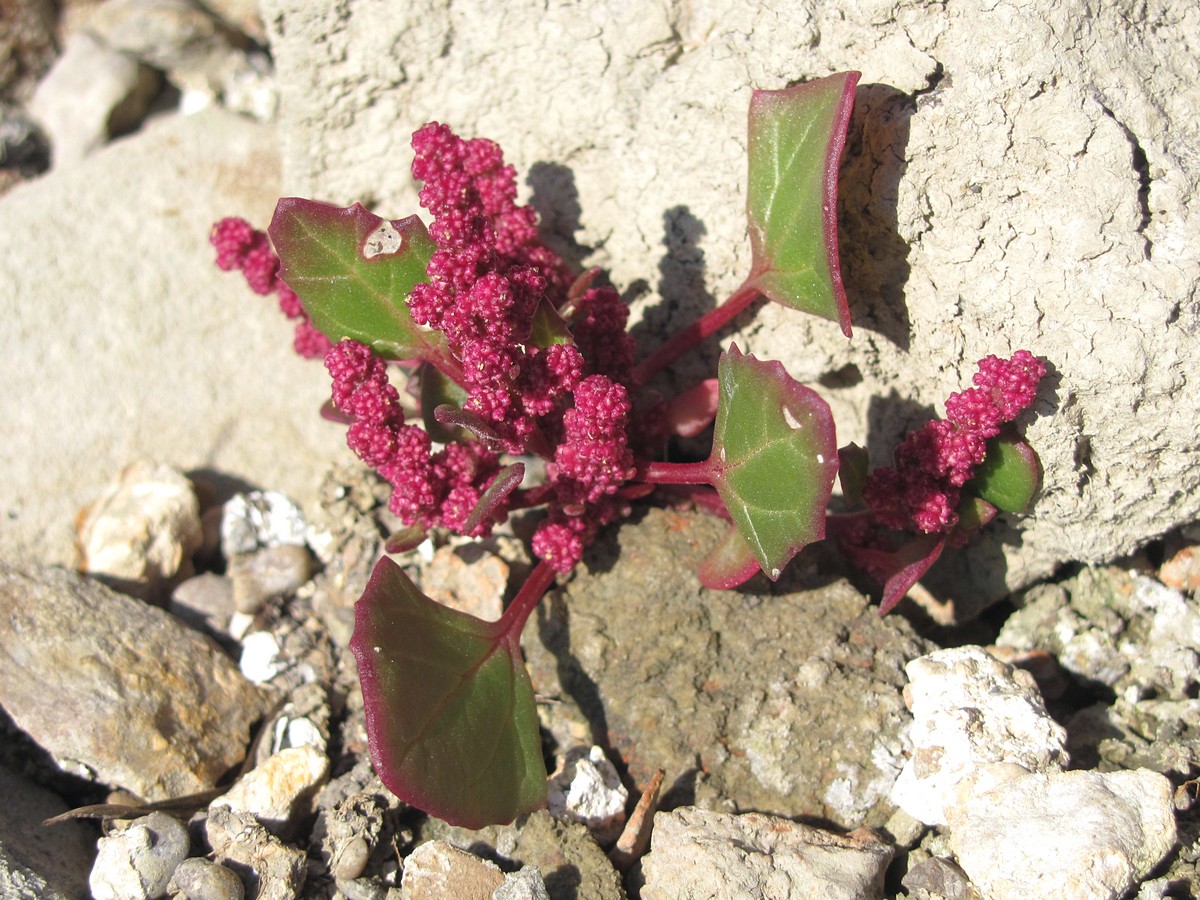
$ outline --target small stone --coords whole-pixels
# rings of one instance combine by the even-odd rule
[[[223,795],[210,803],[210,809],[221,806],[251,815],[272,833],[284,837],[293,833],[299,822],[311,813],[313,797],[328,775],[329,762],[324,752],[310,745],[281,750],[243,776]]]
[[[29,104],[29,110],[51,140],[53,166],[73,165],[105,144],[111,137],[132,130],[142,119],[152,97],[159,91],[159,77],[153,70],[105,44],[84,30],[68,35],[62,54],[39,84]]]
[[[190,858],[183,861],[176,869],[168,886],[168,892],[179,900],[244,900],[246,890],[239,877],[230,869],[202,858]]]
[[[446,546],[436,549],[430,562],[422,566],[419,583],[424,592],[442,604],[488,621],[496,621],[503,611],[503,599],[508,586],[509,566],[500,557],[477,546],[465,545],[460,547]]]
[[[306,520],[300,507],[286,495],[276,491],[254,491],[236,495],[225,503],[221,519],[222,553],[228,559],[241,555],[252,553],[261,548],[283,545],[305,546]]]
[[[168,611],[195,629],[214,634],[228,634],[229,624],[234,611],[232,582],[226,576],[206,572],[183,581],[172,592]]]
[[[492,896],[492,900],[549,900],[549,894],[544,881],[540,872],[536,867],[527,865],[522,867],[518,872],[506,874],[502,885],[495,890]]]
[[[625,822],[625,806],[628,799],[628,791],[621,783],[619,775],[600,747],[574,747],[566,753],[555,772],[550,777],[548,787],[548,809],[555,817],[582,823],[589,828],[599,844],[607,845],[618,839]]]
[[[1067,762],[1066,731],[1048,715],[1032,676],[995,659],[980,647],[970,646],[933,652],[906,665],[910,683],[904,695],[913,713],[912,752],[892,790],[892,800],[912,816],[929,825],[945,823],[945,806],[954,799],[958,784],[989,763],[1013,763],[1029,771],[1061,770]]]
[[[261,825],[250,814],[237,812],[227,807],[220,806],[210,808],[206,824],[206,833],[218,863],[231,862],[237,867],[246,888],[246,895],[260,900],[295,900],[303,887],[307,870],[305,852],[282,842]]]
[[[734,815],[686,807],[656,814],[650,853],[641,861],[645,882],[640,895],[645,900],[672,900],[683,897],[820,897],[829,900],[872,900],[883,897],[884,877],[894,849],[863,828],[847,835],[837,835],[785,819],[759,814]]]
[[[969,802],[947,808],[951,845],[964,871],[990,900],[1027,900],[1031,897],[1086,897],[1092,900],[1118,900],[1157,866],[1176,844],[1176,828],[1170,780],[1147,769],[1107,773],[1077,771],[1030,774],[1004,781],[990,790],[974,793]]]
[[[944,900],[971,900],[975,897],[969,879],[959,866],[950,860],[934,857],[929,857],[910,867],[902,880],[902,884],[910,893],[922,891],[926,896],[944,898]]]
[[[263,548],[251,553],[232,556],[229,561],[228,576],[232,584],[233,601],[237,611],[252,615],[262,610],[269,601],[292,593],[310,579],[311,557],[305,547],[291,544],[280,544]]]
[[[202,545],[203,536],[199,516],[199,505],[191,483],[183,474],[168,466],[138,461],[125,468],[115,482],[106,487],[99,499],[80,513],[78,524],[79,568],[105,581],[117,589],[145,599],[156,599],[173,580],[190,574],[192,554]]]
[[[239,663],[240,670],[247,679],[257,684],[263,684],[268,682],[287,668],[287,663],[282,657],[280,647],[274,635],[264,630],[248,634],[242,641],[242,652]]]
[[[265,701],[216,644],[166,613],[77,574],[53,567],[28,573],[0,567],[0,691],[0,703],[18,725],[63,764],[71,764],[107,784],[124,787],[148,801],[157,801],[206,790],[245,754],[250,724],[262,714]]]
[[[400,892],[402,900],[440,900],[447,897],[478,898],[489,897],[505,882],[504,874],[495,864],[460,849],[444,841],[431,841],[417,847],[405,860]]]
[[[1159,570],[1159,579],[1167,586],[1193,594],[1200,592],[1200,545],[1190,544],[1181,547],[1165,560]]]
[[[95,900],[150,900],[161,896],[165,891],[177,866],[187,857],[189,842],[187,830],[179,821],[163,813],[157,812],[135,820],[125,829],[99,839],[98,852],[89,880],[89,886]]]

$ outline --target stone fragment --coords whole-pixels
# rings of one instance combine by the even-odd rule
[[[80,513],[78,524],[78,561],[80,569],[105,581],[118,590],[146,599],[157,600],[176,578],[187,578],[191,573],[191,558],[201,545],[203,537],[199,516],[199,505],[191,483],[183,474],[169,466],[140,461],[126,467],[115,482],[110,483],[97,500]]]
[[[1097,900],[1118,900],[1154,869],[1176,845],[1176,829],[1170,782],[1164,776],[1145,770],[1115,772],[1071,771],[1021,775],[971,797],[970,802],[948,808],[950,843],[964,871],[990,900],[1027,900],[1031,897],[1085,897]]]
[[[910,897],[923,900],[982,900],[960,867],[951,860],[938,857],[927,857],[911,865],[901,881]]]
[[[251,615],[261,611],[268,602],[292,593],[309,580],[311,569],[311,558],[306,547],[290,544],[281,544],[263,548],[251,553],[232,557],[229,562],[228,576],[232,584],[234,606],[238,612]]]
[[[99,839],[98,852],[88,882],[94,900],[151,900],[164,894],[176,868],[188,856],[189,840],[186,827],[176,819],[163,813],[155,812],[130,823],[128,827]]]
[[[1192,778],[1200,768],[1200,700],[1144,700],[1132,701],[1119,697],[1110,704],[1099,702],[1076,712],[1067,722],[1071,755],[1077,766],[1108,768],[1146,768],[1180,779]]]
[[[165,613],[72,572],[54,568],[24,572],[0,566],[0,703],[15,722],[58,760],[111,785],[121,786],[149,801],[161,800],[206,790],[244,755],[249,738],[249,725],[263,713],[264,699],[216,645]]]
[[[168,609],[172,614],[195,629],[213,634],[228,634],[231,618],[235,610],[233,600],[233,587],[229,578],[209,571],[182,581],[173,591]]]
[[[294,900],[299,897],[306,878],[306,855],[302,850],[284,843],[269,832],[249,814],[236,812],[228,807],[215,807],[209,811],[205,826],[208,839],[218,863],[227,865],[239,874],[246,888],[246,895],[257,900]]]
[[[1056,771],[1066,767],[1066,733],[1047,712],[1032,676],[997,660],[980,647],[968,646],[934,652],[911,662],[906,667],[911,683],[904,693],[915,718],[911,729],[912,753],[892,791],[893,802],[925,824],[946,824],[946,807],[956,799],[961,781],[974,778],[983,768],[994,763],[1010,764],[1032,772]]]
[[[640,895],[645,900],[711,897],[820,897],[832,900],[875,900],[883,897],[884,876],[894,849],[865,829],[840,836],[785,819],[754,813],[739,816],[687,807],[656,814],[651,849],[641,863],[645,882]]]
[[[0,102],[0,172],[15,173],[15,177],[32,177],[45,171],[49,166],[49,146],[41,130],[25,111]]]
[[[245,677],[256,684],[265,684],[287,669],[287,664],[281,654],[281,649],[275,636],[268,631],[256,631],[246,636],[242,642],[242,652],[238,666]]]
[[[466,852],[444,841],[431,841],[417,847],[404,861],[403,877],[400,890],[401,900],[439,900],[446,897],[490,897],[504,882],[504,874],[495,864]]]
[[[223,806],[252,816],[272,833],[284,838],[290,837],[302,821],[311,814],[314,796],[328,775],[329,761],[324,752],[312,746],[299,746],[281,750],[243,776],[224,795],[211,802],[210,808]]]
[[[262,548],[284,545],[305,546],[307,523],[301,508],[287,495],[277,491],[254,491],[237,494],[223,505],[221,517],[221,550],[226,559],[253,553]]]
[[[516,872],[506,874],[503,883],[493,892],[492,900],[550,900],[550,896],[540,872],[536,867],[526,865]]]
[[[468,830],[431,818],[422,824],[418,840],[444,840],[463,850],[486,856],[507,869],[534,865],[541,873],[550,897],[587,897],[591,900],[622,900],[625,896],[621,877],[586,828],[580,824],[557,821],[546,810],[539,810],[504,826],[492,826],[478,830]]]
[[[190,858],[183,861],[176,869],[168,886],[173,899],[182,900],[244,900],[245,888],[240,878],[230,869],[202,858]]]
[[[628,799],[628,791],[621,783],[619,775],[600,747],[573,747],[565,753],[548,783],[548,807],[551,814],[558,818],[579,822],[589,828],[599,844],[608,846],[618,838],[625,823],[625,806]]]
[[[712,516],[651,509],[641,518],[603,532],[566,588],[548,595],[535,628],[526,629],[523,643],[535,688],[542,695],[572,697],[590,721],[593,742],[611,748],[627,763],[632,781],[645,785],[660,766],[666,771],[662,807],[735,803],[736,807],[783,814],[802,809],[847,827],[884,824],[893,811],[888,795],[904,763],[909,713],[902,700],[903,664],[930,649],[900,617],[880,618],[868,600],[842,580],[806,587],[800,574],[779,583],[771,593],[708,591],[698,584],[694,569],[722,536],[724,525]]]
[[[0,815],[0,897],[33,898],[40,900],[76,900],[87,891],[89,869],[95,846],[95,833],[81,822],[69,821],[46,827],[42,823],[47,819],[65,812],[68,807],[58,796],[20,776],[4,765],[0,765],[0,795],[3,799],[4,815]]]
[[[141,121],[152,98],[159,90],[159,78],[154,71],[85,32],[75,32],[68,36],[62,54],[39,84],[27,107],[51,141],[53,166],[75,165],[105,144],[110,138],[132,130]]]

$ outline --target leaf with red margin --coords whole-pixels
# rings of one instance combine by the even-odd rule
[[[711,456],[707,462],[709,478],[758,564],[774,581],[789,561],[804,546],[825,537],[825,513],[839,466],[834,422],[828,404],[813,391],[791,378],[779,362],[758,360],[733,346],[720,358],[718,376],[720,395]]]
[[[967,483],[966,488],[1001,511],[1012,513],[1023,513],[1032,502],[1041,481],[1041,470],[1040,461],[1035,451],[1024,441],[1008,436],[1000,436],[989,442],[985,460],[977,469],[972,479]]]
[[[853,562],[870,572],[872,576],[885,584],[879,612],[881,616],[892,610],[938,559],[946,545],[946,536],[941,534],[928,534],[916,538],[894,551],[860,547],[843,543],[841,549]]]
[[[840,271],[837,231],[837,187],[839,166],[860,72],[846,72],[776,91],[755,91],[751,101],[749,121],[749,177],[747,206],[753,257],[752,270],[745,284],[781,304],[837,321],[848,338],[851,333],[850,314]]]
[[[490,623],[439,604],[420,592],[393,560],[381,558],[355,608],[356,625],[350,645],[358,664],[372,762],[383,783],[400,799],[450,823],[470,828],[506,822],[546,804],[546,777],[532,687],[519,650],[519,635],[531,609],[554,576],[547,568],[544,582],[532,586],[533,605],[514,603],[499,621]]]
[[[735,526],[730,526],[721,540],[700,565],[698,572],[699,580],[703,586],[716,590],[727,590],[735,588],[744,583],[760,571],[760,567],[749,545]]]
[[[281,262],[280,277],[299,297],[314,326],[333,342],[349,338],[370,346],[375,353],[384,359],[424,359],[442,364],[449,358],[442,334],[421,329],[412,319],[405,299],[415,285],[427,280],[426,267],[436,247],[417,216],[387,222],[356,203],[346,209],[299,198],[279,199],[268,233]]]

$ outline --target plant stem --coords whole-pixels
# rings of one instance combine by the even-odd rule
[[[677,332],[635,368],[632,378],[635,385],[644,385],[683,354],[717,332],[746,308],[759,294],[759,290],[744,284],[724,302],[685,328]]]
[[[555,572],[546,561],[539,561],[525,581],[511,604],[504,612],[498,623],[501,632],[514,638],[520,634],[528,618],[554,580]]]
[[[637,460],[635,464],[635,474],[631,480],[654,484],[677,484],[694,485],[711,484],[714,473],[710,460],[693,463],[678,463]]]

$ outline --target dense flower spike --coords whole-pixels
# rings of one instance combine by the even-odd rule
[[[210,242],[217,251],[217,266],[226,271],[240,269],[252,290],[263,295],[278,293],[279,307],[288,318],[297,321],[293,343],[295,351],[304,358],[322,358],[330,348],[332,342],[312,326],[308,316],[295,293],[278,278],[279,260],[271,247],[266,233],[255,229],[242,218],[228,217],[216,223],[210,232]]]
[[[922,428],[908,433],[895,452],[895,468],[883,467],[875,470],[868,479],[862,496],[881,526],[898,530],[949,534],[958,522],[959,488],[966,484],[987,455],[987,441],[999,433],[1002,425],[1013,420],[1033,403],[1038,383],[1045,374],[1045,364],[1026,350],[1019,350],[1008,361],[991,355],[979,362],[972,388],[951,395],[946,404],[947,420],[929,422]]]

